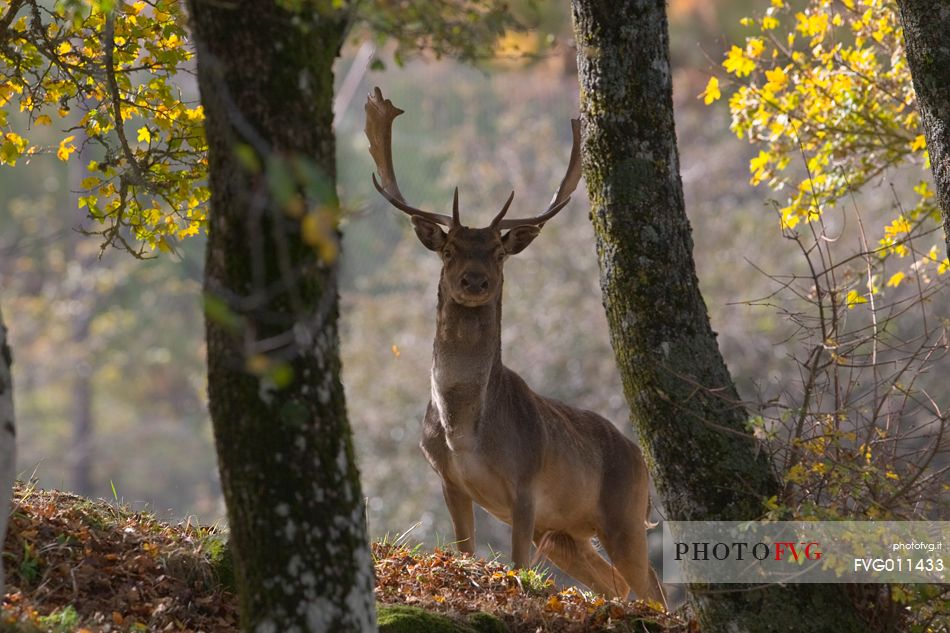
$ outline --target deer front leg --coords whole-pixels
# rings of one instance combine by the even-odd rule
[[[530,551],[534,530],[535,519],[533,495],[526,491],[521,491],[517,495],[512,512],[512,558],[515,568],[528,568],[530,559]]]
[[[475,552],[473,501],[462,489],[450,482],[443,479],[442,486],[444,498],[452,520],[456,539],[456,546],[460,552],[471,554]]]

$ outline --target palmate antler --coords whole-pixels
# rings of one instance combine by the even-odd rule
[[[513,228],[517,226],[532,225],[541,226],[556,215],[570,200],[570,196],[575,190],[581,177],[580,140],[580,120],[571,118],[573,141],[569,164],[565,174],[547,210],[539,216],[525,219],[503,219],[513,196],[513,192],[499,214],[492,221],[490,226],[501,230]]]
[[[364,131],[370,143],[370,150],[379,174],[379,182],[374,173],[372,179],[375,187],[392,205],[410,215],[424,218],[450,228],[460,225],[458,202],[458,189],[456,188],[453,201],[453,216],[448,216],[421,210],[408,204],[399,189],[395,175],[392,157],[392,121],[404,112],[382,96],[380,88],[376,87],[368,97],[365,105],[366,119]],[[562,209],[569,201],[578,184],[581,174],[580,147],[580,121],[572,118],[573,144],[568,168],[547,210],[539,216],[523,219],[503,219],[513,201],[513,191],[501,210],[491,222],[490,227],[501,230],[528,225],[542,226]]]
[[[424,211],[407,204],[400,191],[396,180],[392,158],[392,121],[404,111],[394,106],[389,99],[384,99],[380,89],[376,86],[373,93],[368,96],[365,106],[366,119],[364,130],[370,144],[370,152],[376,164],[382,183],[378,182],[374,173],[372,182],[376,188],[392,205],[410,215],[421,217],[450,228],[459,224],[458,193],[456,188],[453,209],[453,217]]]

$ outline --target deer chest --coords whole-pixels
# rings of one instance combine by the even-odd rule
[[[514,488],[512,483],[495,464],[491,463],[479,454],[468,451],[453,452],[449,456],[449,479],[464,489],[473,500],[498,519],[510,523],[511,519],[511,509],[514,499]]]

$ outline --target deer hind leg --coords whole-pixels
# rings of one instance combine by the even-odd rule
[[[625,597],[629,592],[629,586],[617,569],[605,560],[594,548],[589,539],[576,539],[565,533],[559,532],[549,532],[536,535],[539,548],[539,555],[546,555],[555,566],[594,591],[613,597]]]
[[[653,600],[666,607],[666,599],[656,574],[649,561],[647,535],[647,521],[649,510],[648,474],[642,457],[637,451],[632,469],[628,473],[628,478],[613,489],[613,494],[605,495],[602,499],[603,523],[598,531],[598,535],[611,560],[635,593],[637,598]]]
[[[443,495],[452,520],[456,539],[455,545],[461,553],[475,554],[475,525],[472,499],[464,490],[443,478],[442,485]]]
[[[608,554],[616,567],[633,590],[637,598],[653,600],[667,607],[665,597],[657,576],[649,561],[646,533],[646,528],[641,517],[638,526],[628,526],[628,530],[602,535],[601,540]]]
[[[647,532],[648,490],[644,478],[643,485],[636,485],[637,489],[631,496],[615,498],[613,507],[605,508],[605,521],[598,535],[611,560],[623,576],[634,592],[637,598],[653,600],[667,607],[662,587],[650,563],[648,552]]]

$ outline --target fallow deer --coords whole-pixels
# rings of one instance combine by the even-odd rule
[[[625,598],[632,587],[637,597],[666,604],[661,587],[647,557],[648,472],[640,450],[607,420],[598,415],[534,393],[517,374],[502,364],[500,335],[503,265],[507,258],[524,250],[539,233],[542,226],[567,204],[580,179],[580,125],[573,119],[573,146],[567,172],[547,211],[530,219],[505,219],[513,193],[487,228],[472,228],[461,225],[456,187],[451,217],[410,207],[397,186],[392,159],[392,121],[402,112],[376,88],[367,101],[365,130],[380,179],[372,178],[375,187],[391,204],[409,215],[419,241],[442,258],[431,380],[431,397],[424,419],[421,449],[442,480],[443,493],[454,527],[457,546],[463,553],[475,552],[473,500],[512,528],[512,559],[517,568],[529,565],[531,542],[559,568],[596,591]],[[596,535],[611,558],[612,565],[597,553],[590,540]]]

